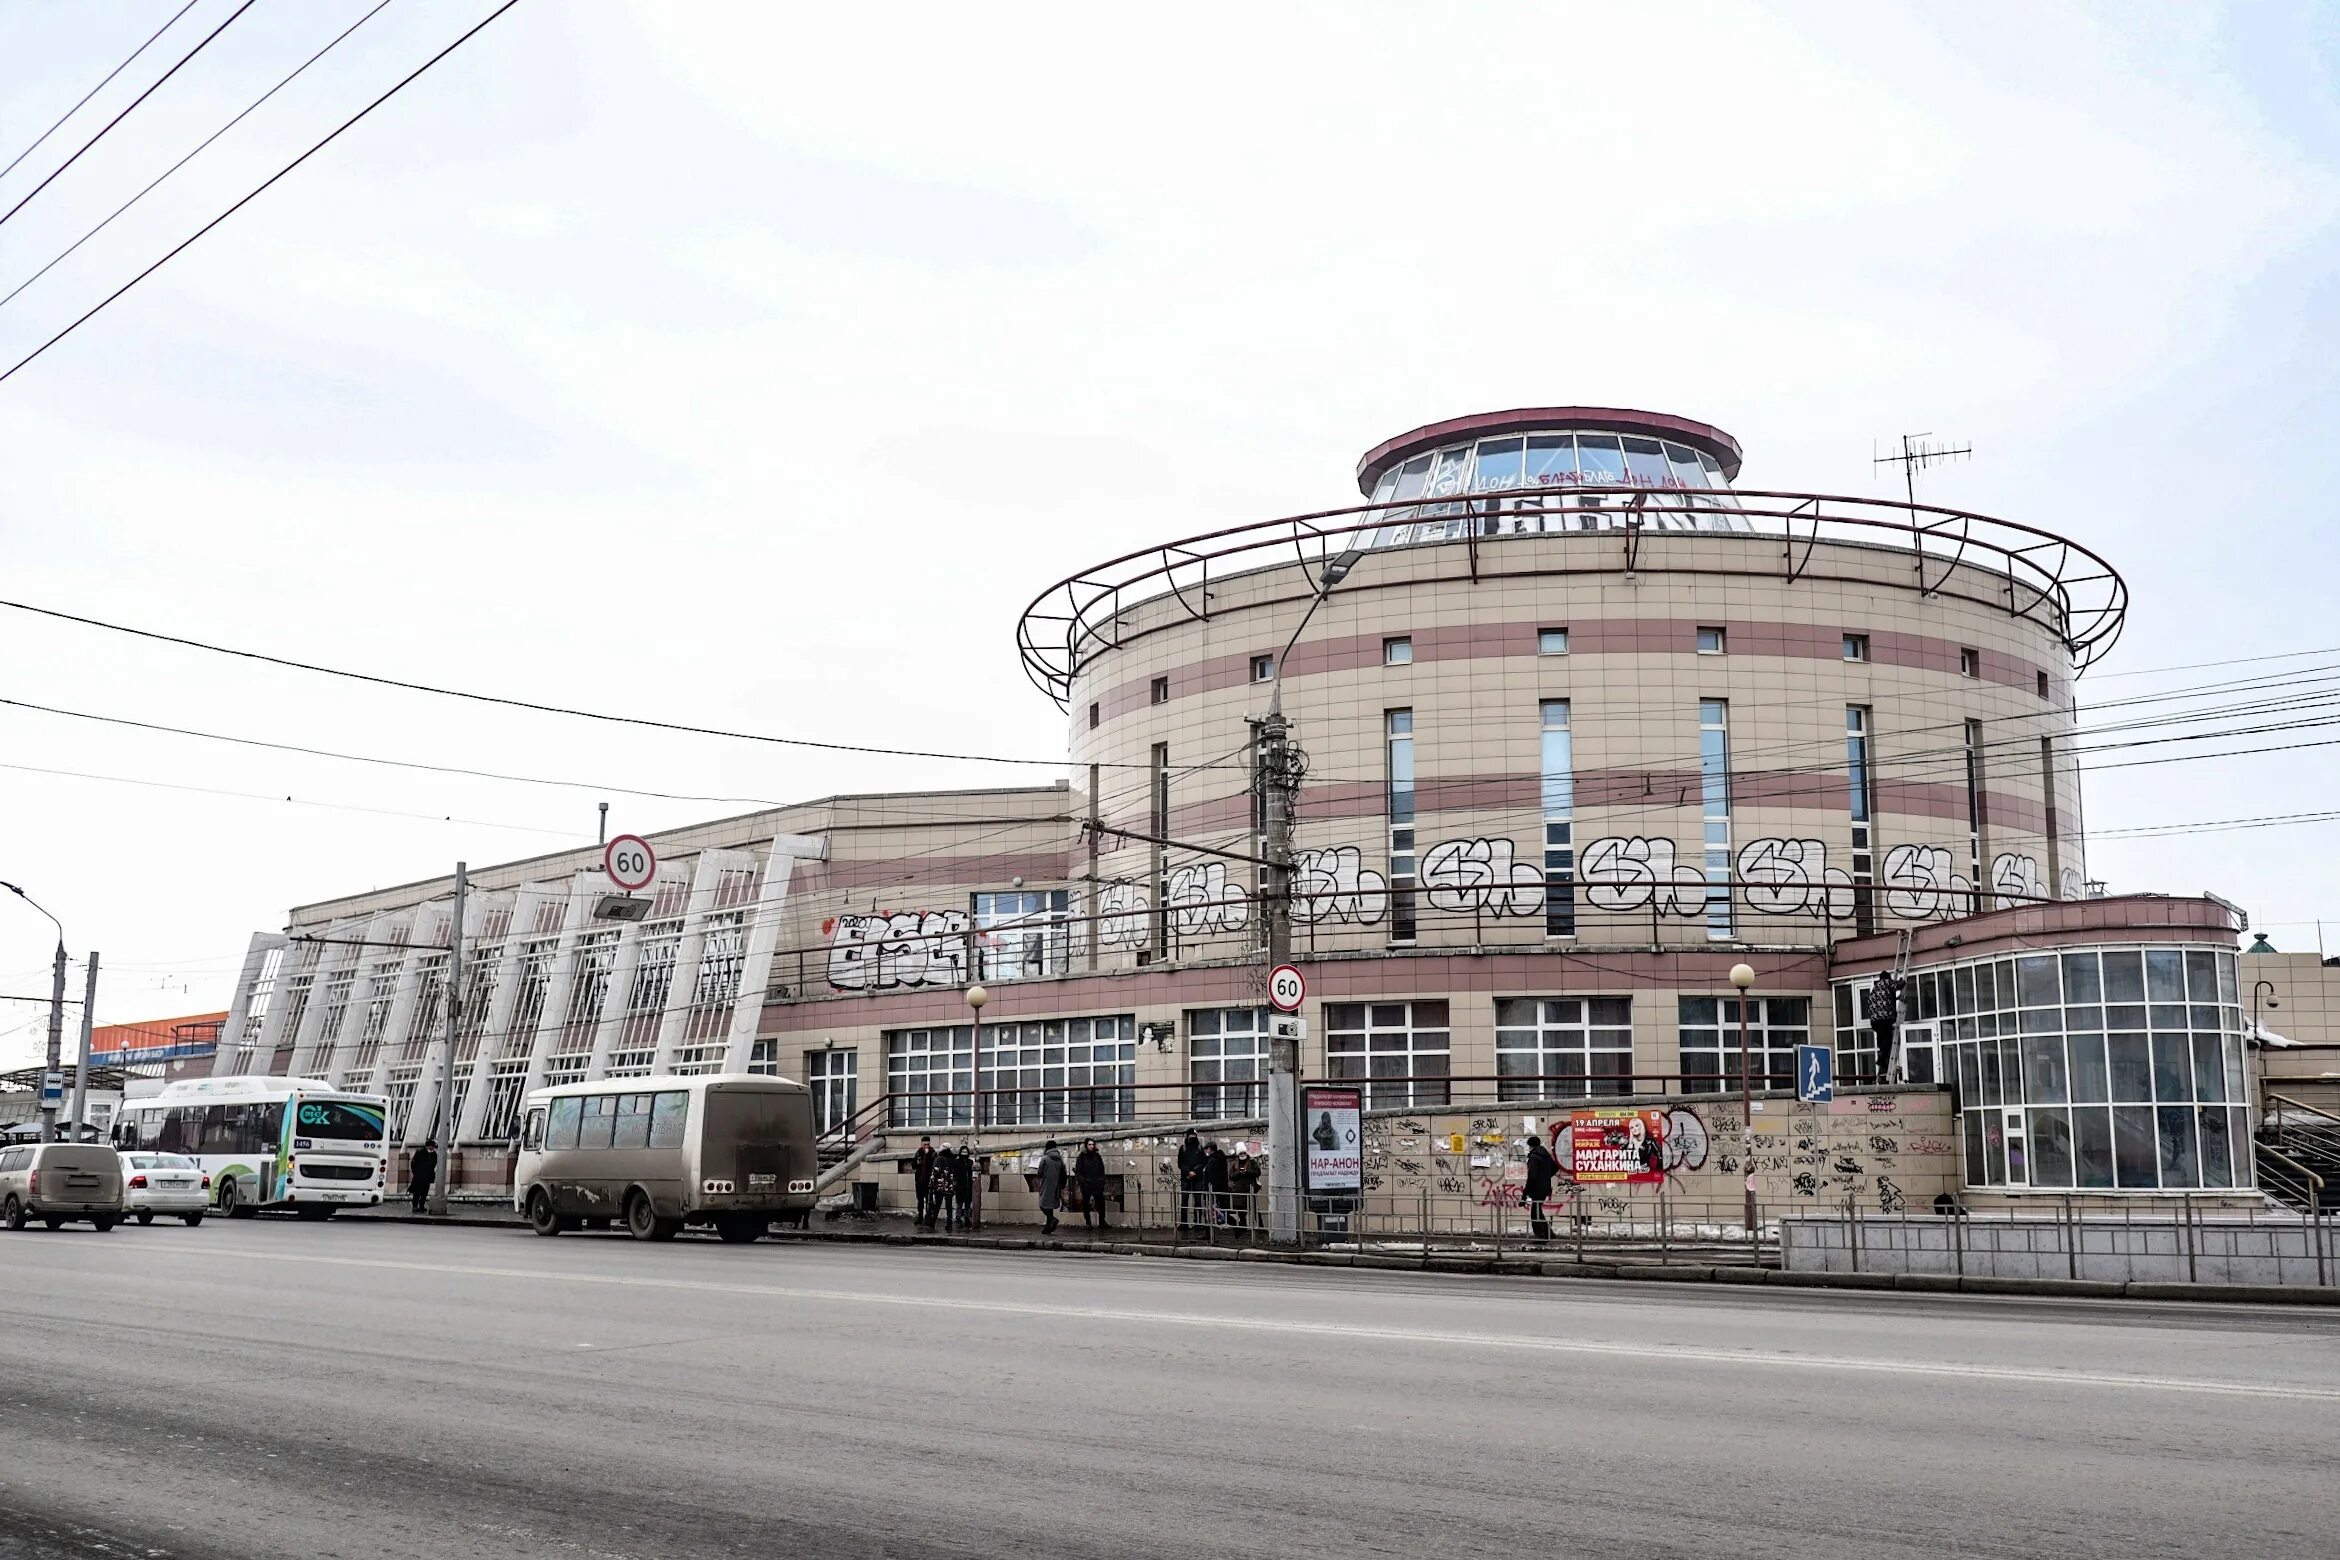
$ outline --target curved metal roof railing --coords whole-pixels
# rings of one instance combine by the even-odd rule
[[[1061,706],[1069,707],[1073,684],[1089,659],[1120,647],[1140,631],[1128,621],[1132,609],[1167,599],[1192,622],[1211,618],[1215,585],[1277,568],[1293,569],[1298,599],[1314,593],[1324,565],[1344,553],[1451,549],[1452,571],[1430,577],[1480,579],[1630,572],[1664,564],[1643,554],[1653,537],[1722,536],[1775,550],[1769,570],[1789,582],[1822,575],[1812,564],[1821,544],[1848,544],[1907,553],[1915,590],[1973,598],[1977,577],[1991,579],[1993,604],[2050,630],[2084,670],[2116,643],[2125,621],[2128,587],[2107,560],[2080,544],[2039,528],[1968,512],[1896,500],[1774,491],[1657,489],[1619,486],[1505,492],[1442,500],[1371,503],[1238,525],[1122,554],[1051,585],[1027,606],[1017,626],[1018,648],[1029,678]],[[1520,535],[1565,536],[1580,544],[1585,559],[1554,567],[1543,549],[1529,566],[1491,545]]]

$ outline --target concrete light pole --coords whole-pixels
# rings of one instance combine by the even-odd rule
[[[468,885],[467,863],[458,862],[455,874],[447,984],[445,1043],[436,1115],[450,1141],[441,1148],[439,1170],[428,1199],[428,1213],[443,1217],[447,1212],[447,1187],[453,1171],[455,1152],[455,1122],[454,1099],[455,1057],[461,1022],[463,987],[464,926]]]
[[[59,1072],[61,1065],[62,1034],[68,959],[62,926],[56,917],[17,884],[0,881],[0,887],[14,894],[50,921],[57,935],[53,964],[52,993],[48,1026],[42,1110],[42,1142],[56,1141],[57,1106],[46,1103],[46,1075]]]
[[[1738,994],[1740,1068],[1742,1103],[1742,1168],[1745,1173],[1744,1222],[1750,1241],[1755,1240],[1757,1218],[1754,1163],[1755,1141],[1752,1123],[1752,1099],[1748,1030],[1748,992],[1756,980],[1756,973],[1749,964],[1742,962],[1732,967],[1728,978]]]
[[[79,1142],[85,1125],[90,1055],[94,1022],[93,1018],[99,970],[99,954],[94,951],[87,958],[83,1021],[70,1110],[70,1141]]]
[[[982,1048],[981,1017],[983,1009],[989,1000],[986,988],[979,983],[967,988],[965,999],[972,1016],[971,1031],[972,1065],[970,1088],[970,1129],[980,1133],[980,1104],[982,1096],[981,1079]]]

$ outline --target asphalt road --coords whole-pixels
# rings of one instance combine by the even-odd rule
[[[2340,1551],[2340,1313],[1422,1276],[1173,1261],[812,1244],[642,1246],[618,1237],[216,1219],[201,1227],[0,1234],[0,1556],[247,1557],[1086,1556],[1777,1555],[2333,1556]]]

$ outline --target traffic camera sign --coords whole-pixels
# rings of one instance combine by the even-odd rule
[[[1270,973],[1268,984],[1269,1003],[1279,1012],[1291,1013],[1298,1011],[1304,1002],[1306,991],[1305,980],[1300,970],[1294,964],[1287,963],[1276,966]]]

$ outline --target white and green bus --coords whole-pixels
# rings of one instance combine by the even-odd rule
[[[383,1200],[388,1159],[388,1102],[380,1096],[352,1093],[315,1079],[251,1076],[184,1080],[169,1084],[156,1096],[126,1101],[115,1119],[114,1142],[119,1149],[177,1153],[195,1160],[209,1176],[214,1206],[226,1217],[246,1217],[264,1208],[288,1209],[306,1217],[325,1218],[344,1207],[377,1205]]]

